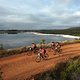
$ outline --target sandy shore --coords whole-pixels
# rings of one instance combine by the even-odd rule
[[[46,34],[34,32],[30,32],[33,34],[38,35],[48,35],[59,36],[69,38],[71,38],[76,39],[74,38],[80,39],[80,36],[75,36],[62,34]]]

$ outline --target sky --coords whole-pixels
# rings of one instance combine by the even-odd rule
[[[73,27],[79,26],[80,24],[80,0],[0,0],[0,30],[3,29],[63,29]]]

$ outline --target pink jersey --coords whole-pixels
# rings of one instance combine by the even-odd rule
[[[42,54],[46,53],[45,52],[45,49],[41,49]]]

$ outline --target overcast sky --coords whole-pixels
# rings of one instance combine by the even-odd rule
[[[52,29],[69,28],[71,25],[71,27],[75,26],[79,26],[80,24],[80,0],[0,0],[0,29]]]

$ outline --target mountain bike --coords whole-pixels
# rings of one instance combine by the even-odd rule
[[[47,60],[49,56],[47,53],[42,57],[41,53],[39,51],[38,53],[35,60],[37,62],[39,62],[43,60]]]
[[[27,55],[30,56],[33,54],[31,53],[37,54],[38,50],[36,47],[36,49],[32,49],[30,46],[27,50]]]
[[[55,54],[61,55],[60,54],[62,53],[62,49],[61,48],[57,48],[57,46],[54,50]]]

